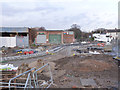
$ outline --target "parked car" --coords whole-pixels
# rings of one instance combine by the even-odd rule
[[[30,54],[37,53],[37,51],[33,49],[19,49],[21,50],[16,50],[16,53],[19,54],[26,54],[24,55]]]
[[[25,51],[23,52],[25,55],[29,54],[29,51]]]
[[[18,50],[16,50],[17,55],[18,54],[22,54],[22,49]]]
[[[30,52],[29,50],[29,54],[33,54],[35,52],[31,50]]]
[[[30,54],[37,53],[37,51],[33,49],[23,49],[22,51],[25,55]]]

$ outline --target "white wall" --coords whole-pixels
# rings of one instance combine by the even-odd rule
[[[119,41],[120,39],[120,33],[119,31],[118,35]]]
[[[22,36],[24,37],[18,36],[16,36],[16,46],[20,47],[24,47],[22,46],[27,47],[29,46],[29,39],[28,35],[26,36]]]
[[[46,43],[46,35],[37,35],[36,40],[37,45],[38,44],[42,43]]]
[[[105,34],[111,36],[111,39],[116,39],[117,37],[117,36],[116,32],[109,32]]]
[[[16,37],[0,37],[0,47],[4,46],[7,47],[15,47],[16,45]]]
[[[95,33],[94,35],[93,33],[93,37],[96,37],[94,39],[95,41],[99,41],[108,42],[109,41],[110,43],[111,39],[110,37],[105,37],[108,35],[104,34]]]

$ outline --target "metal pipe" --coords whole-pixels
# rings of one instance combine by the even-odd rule
[[[52,82],[48,85],[47,89],[48,88],[52,85],[50,84],[53,84],[53,78],[50,66],[48,63],[46,64],[40,68],[33,72],[33,76],[35,87],[35,88],[39,88],[37,87],[38,85],[37,75],[36,77],[36,81],[35,78],[35,74],[37,74],[37,71],[41,70],[43,68],[48,65],[48,68],[50,72],[50,78],[52,78],[48,81]]]
[[[37,81],[37,73],[35,73],[43,68],[48,65],[48,63],[43,66],[35,71],[33,72],[33,79],[34,79],[35,88],[38,85],[38,82],[36,82]],[[35,77],[36,74],[36,77]],[[36,78],[36,79],[35,79]]]
[[[51,79],[52,84],[53,82],[53,78],[50,66],[48,63],[49,66],[48,66],[50,73]]]
[[[25,83],[10,83],[13,84],[17,85],[17,84],[21,85],[25,85]],[[10,84],[5,82],[4,82],[0,82],[0,84]],[[28,85],[29,85],[29,84],[28,83]]]
[[[40,70],[41,69],[48,65],[48,63],[46,64],[40,68],[34,71],[33,74]]]
[[[29,80],[30,74],[29,72],[28,77],[26,81],[24,90],[25,90],[25,89],[27,86]]]
[[[36,68],[33,68],[29,70],[15,77],[10,79],[9,81],[9,90],[10,90],[11,86],[10,85],[11,85],[11,81],[27,73],[35,69]]]

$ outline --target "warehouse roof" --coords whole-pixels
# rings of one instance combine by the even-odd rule
[[[120,29],[108,29],[107,32],[120,32]]]
[[[0,32],[16,32],[20,33],[25,32],[23,33],[28,32],[28,28],[26,27],[0,27]]]

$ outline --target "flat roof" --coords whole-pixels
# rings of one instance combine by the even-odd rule
[[[28,32],[28,27],[0,27],[0,32],[15,32],[22,33],[25,32],[23,33]]]
[[[45,30],[48,31],[64,31],[62,30]]]
[[[56,31],[67,32],[73,32],[75,31],[70,31],[58,30],[37,30],[40,31]]]
[[[58,31],[63,32],[63,30],[36,30],[39,32],[43,31],[47,32],[48,31],[52,32],[56,31],[57,33],[57,31],[60,32]]]
[[[106,29],[108,33],[109,32],[120,32],[120,29]]]

